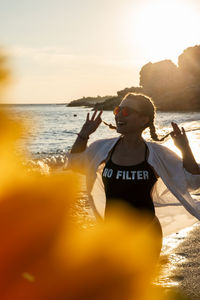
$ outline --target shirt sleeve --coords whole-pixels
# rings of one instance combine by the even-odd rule
[[[185,175],[188,188],[189,191],[197,191],[199,190],[200,192],[200,175],[198,174],[192,174],[189,172],[184,168],[184,173]],[[200,164],[199,167],[200,169]]]
[[[184,177],[184,180],[186,184],[186,186],[189,192],[200,190],[200,175],[198,174],[193,174],[187,171],[183,166],[183,161],[181,157],[180,157],[175,153],[171,150],[165,146],[163,146],[158,148],[161,150],[162,148],[162,154],[160,153],[160,157],[162,156],[162,162],[163,160],[165,166],[165,170],[170,178],[174,181],[176,181],[179,185],[183,178],[180,177]]]
[[[68,170],[68,169],[82,173],[86,173],[89,166],[94,158],[96,151],[98,147],[98,143],[97,141],[92,143],[85,149],[85,151],[78,153],[72,153],[68,152],[66,155],[65,160],[64,170]]]

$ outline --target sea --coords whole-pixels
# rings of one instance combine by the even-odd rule
[[[9,105],[7,109],[12,117],[22,121],[27,127],[27,133],[22,136],[18,143],[18,147],[19,151],[25,151],[31,166],[40,168],[41,171],[48,172],[57,168],[62,168],[65,162],[65,155],[71,148],[86,119],[88,111],[91,117],[92,113],[91,108],[81,107],[69,107],[65,104],[61,105],[53,104],[44,105],[32,104],[26,104],[24,105]],[[157,134],[161,137],[172,131],[171,121],[176,122],[180,127],[184,127],[192,150],[197,162],[200,162],[200,112],[162,112],[158,111],[156,115],[155,122]],[[163,244],[164,253],[169,254],[179,244],[182,239],[186,238],[188,233],[194,227],[190,227],[183,230],[178,233],[165,238]],[[89,137],[89,143],[102,138],[106,138],[118,136],[115,130],[111,129],[102,123],[96,131]],[[169,270],[176,262],[178,255],[171,256],[171,264],[163,277],[157,284],[166,282],[170,285],[175,285],[178,283],[169,279]],[[115,124],[113,111],[104,111],[102,115],[102,119],[109,124]],[[162,143],[180,156],[179,150],[174,145],[170,136]],[[143,134],[145,140],[151,140],[149,134],[148,129]],[[79,208],[81,210],[84,206],[85,196],[83,192],[82,197],[82,203]]]
[[[37,104],[20,104],[18,105],[12,105],[8,106],[8,110],[13,117],[23,121],[29,129],[28,134],[23,136],[20,141],[19,147],[27,149],[33,159],[38,159],[51,158],[57,159],[63,157],[66,152],[70,150],[86,118],[88,111],[92,116],[91,108],[79,107],[69,107],[66,105],[49,104],[45,105]],[[200,112],[160,112],[158,111],[155,119],[156,129],[157,132],[160,137],[172,131],[171,122],[176,122],[180,127],[184,127],[187,133],[192,149],[197,160],[200,161],[199,149],[200,145]],[[89,140],[89,143],[101,138],[106,138],[118,136],[114,129],[110,129],[102,123],[99,127],[96,132],[92,134]],[[104,111],[102,117],[103,120],[110,124],[110,123],[115,124],[114,117],[112,111]],[[164,143],[176,152],[179,153],[177,149],[173,146],[174,145],[170,137]],[[143,136],[147,140],[151,140],[147,129]]]
[[[24,156],[25,164],[31,169],[39,171],[42,173],[48,173],[54,170],[62,169],[66,162],[66,153],[69,152],[86,119],[87,113],[91,116],[93,112],[91,108],[81,107],[68,107],[67,104],[18,104],[14,105],[7,105],[6,107],[11,117],[18,120],[24,124],[26,131],[17,143],[17,150]],[[200,145],[200,112],[162,112],[158,111],[156,115],[155,122],[156,132],[160,138],[172,131],[171,121],[175,122],[181,127],[185,128],[192,150],[197,161],[200,162],[200,157],[199,153]],[[115,137],[119,135],[115,130],[111,129],[102,122],[98,129],[89,138],[88,144],[102,138],[106,138]],[[101,119],[109,124],[115,125],[114,115],[112,111],[104,111]],[[162,143],[181,156],[179,151],[175,146],[170,136]],[[144,139],[148,141],[150,140],[149,130],[147,128],[143,135]]]

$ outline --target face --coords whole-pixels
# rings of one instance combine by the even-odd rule
[[[116,124],[117,128],[117,132],[124,134],[139,133],[143,132],[144,125],[148,123],[149,121],[149,117],[142,115],[141,108],[139,107],[138,102],[135,101],[131,99],[124,99],[120,104],[118,108],[114,111]]]

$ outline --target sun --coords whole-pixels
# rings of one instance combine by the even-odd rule
[[[155,0],[143,2],[138,6],[131,28],[134,38],[134,44],[137,40],[137,44],[144,56],[151,61],[158,61],[164,59],[172,59],[176,64],[178,56],[184,49],[190,46],[193,46],[199,42],[200,31],[198,10],[194,6],[191,1],[167,0],[169,1]]]

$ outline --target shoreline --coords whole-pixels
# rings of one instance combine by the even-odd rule
[[[154,284],[166,288],[166,290],[174,288],[190,299],[200,299],[200,286],[199,282],[200,274],[200,263],[198,259],[200,251],[200,222],[197,221],[194,225],[181,230],[168,236],[163,239],[163,245],[160,257],[160,261],[161,267],[160,273],[155,280]]]

